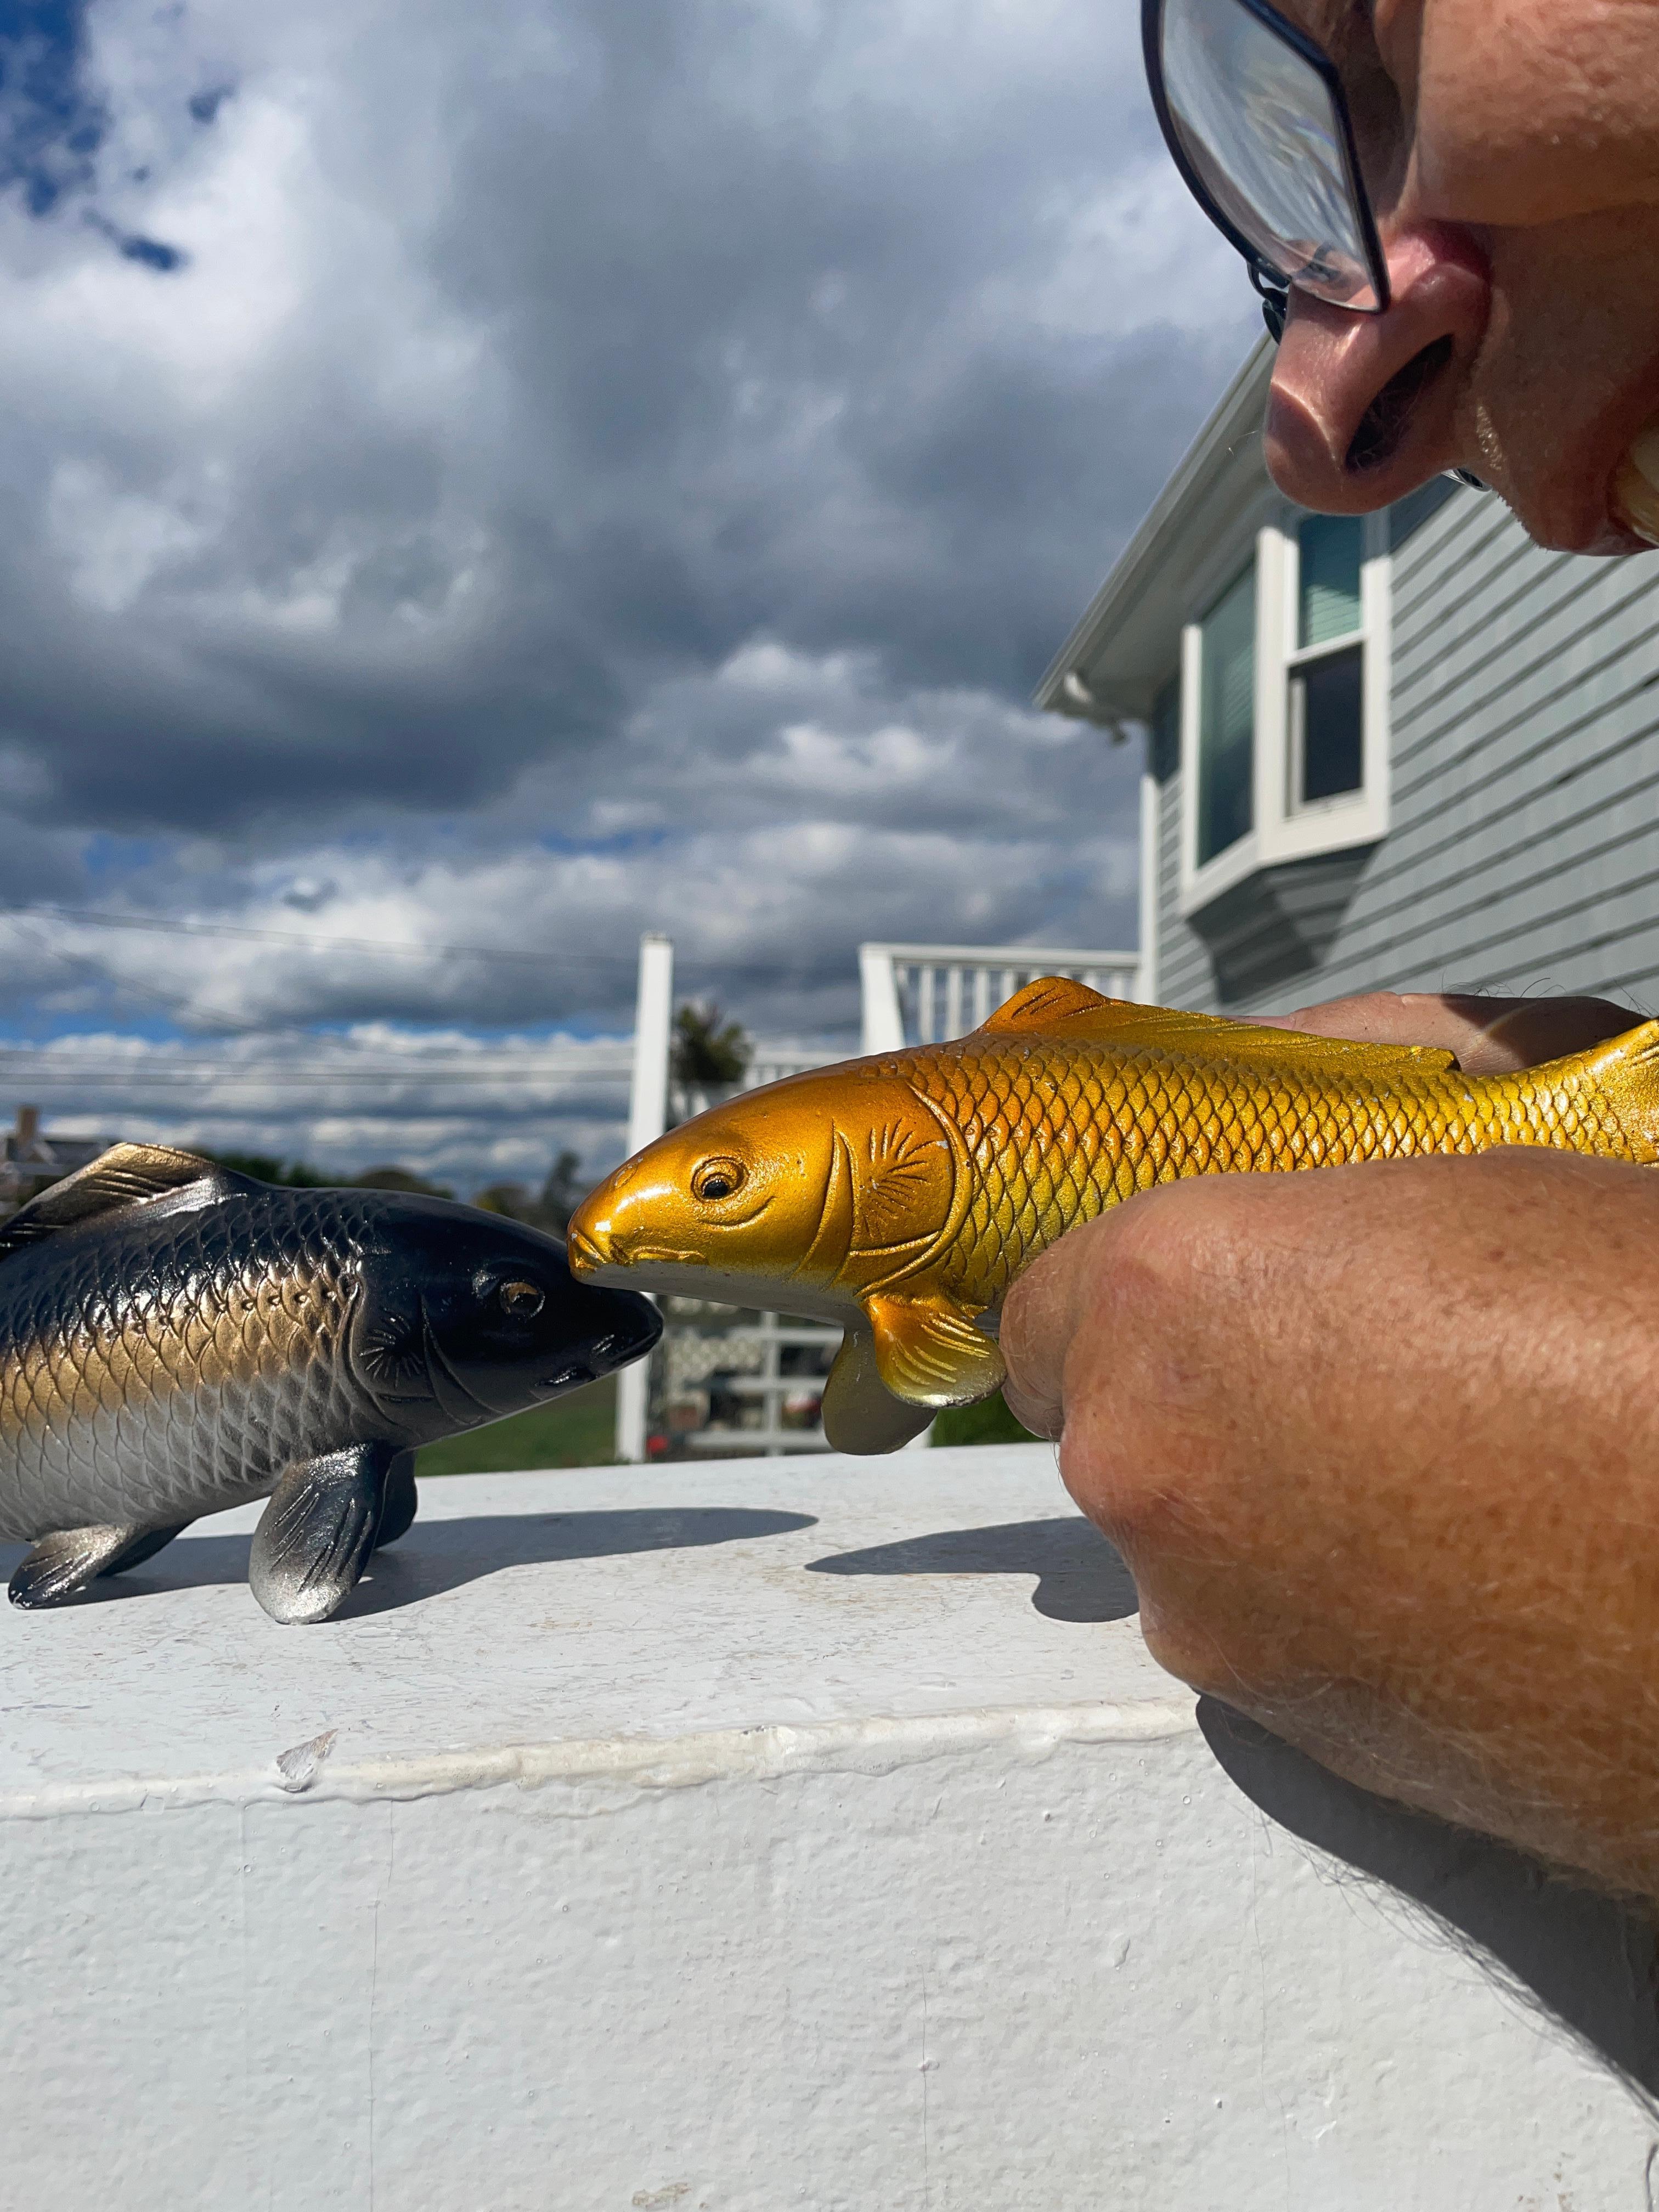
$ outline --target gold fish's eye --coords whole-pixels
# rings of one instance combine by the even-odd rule
[[[545,1294],[538,1285],[526,1280],[513,1279],[501,1284],[498,1293],[499,1302],[503,1310],[513,1318],[530,1318],[539,1313],[545,1303]]]
[[[723,1157],[708,1159],[699,1164],[691,1177],[692,1194],[699,1201],[712,1202],[729,1198],[740,1188],[745,1177],[745,1170],[741,1163],[733,1158]]]

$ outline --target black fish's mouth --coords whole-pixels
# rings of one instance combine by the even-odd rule
[[[568,1358],[538,1382],[538,1391],[550,1395],[580,1386],[617,1370],[648,1352],[661,1335],[661,1322],[654,1310],[648,1310],[648,1324],[632,1329],[617,1329],[594,1340],[583,1357]]]
[[[538,1393],[554,1395],[597,1380],[599,1370],[582,1361],[573,1361],[566,1364],[550,1374],[539,1378],[536,1386]]]

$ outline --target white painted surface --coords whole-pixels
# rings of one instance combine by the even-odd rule
[[[630,1156],[662,1135],[666,1125],[672,1023],[673,947],[672,939],[660,933],[646,933],[640,940],[633,1057],[626,1150]],[[616,1455],[623,1462],[641,1462],[646,1456],[648,1364],[637,1361],[620,1372],[617,1377]]]
[[[1137,996],[1141,958],[1138,953],[1060,947],[929,945],[868,943],[860,947],[864,1050],[875,1053],[957,1038],[981,1025],[994,1011],[1032,980],[1050,975],[1070,976],[1110,997]]]
[[[861,1018],[861,1051],[866,1054],[900,1050],[905,1042],[903,1018],[898,995],[895,960],[891,947],[868,942],[860,946]]]
[[[1161,904],[1159,813],[1159,788],[1155,776],[1143,769],[1139,781],[1139,969],[1134,995],[1139,1003],[1158,1005],[1158,937]]]
[[[419,2212],[720,2207],[723,2212],[1054,2212],[1081,2206],[1308,2212],[1643,2212],[1654,2132],[1635,2099],[1419,1919],[1270,1826],[1214,1763],[1184,1693],[1143,1652],[1121,1569],[1065,1500],[1045,1447],[458,1480],[424,1486],[422,1520],[331,1625],[280,1630],[243,1586],[249,1513],[223,1516],[86,1606],[0,1620],[0,1818],[8,1939],[0,2142],[7,2203],[96,2207],[419,2208]]]

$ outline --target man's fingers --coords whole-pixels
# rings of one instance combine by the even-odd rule
[[[1522,998],[1451,994],[1376,993],[1339,1000],[1261,1019],[1263,1024],[1357,1041],[1431,1047],[1451,1050],[1462,1067],[1474,1074],[1506,1073],[1582,1050],[1636,1025],[1642,1017],[1610,1001],[1589,997]]]
[[[1083,1304],[1104,1257],[1100,1249],[1102,1236],[1110,1234],[1109,1216],[1069,1232],[1029,1268],[1014,1285],[1003,1306],[998,1339],[1008,1370],[1003,1395],[1017,1419],[1035,1435],[1058,1439],[1063,1423],[1063,1370]]]
[[[1627,1008],[1595,998],[1521,999],[1500,1002],[1452,994],[1443,1003],[1474,1022],[1481,1022],[1480,1043],[1471,1056],[1459,1055],[1463,1065],[1474,1073],[1510,1072],[1583,1050],[1634,1027],[1642,1018]],[[1493,1016],[1493,1006],[1504,1008]]]

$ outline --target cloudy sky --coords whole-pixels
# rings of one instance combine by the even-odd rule
[[[1030,688],[1251,339],[1255,320],[1240,271],[1181,194],[1146,106],[1131,0],[0,0],[0,1070],[64,1125],[275,1150],[346,1170],[397,1158],[470,1183],[539,1169],[568,1140],[599,1166],[619,1148],[613,1036],[629,1027],[640,930],[674,936],[681,982],[773,1037],[854,1036],[860,939],[1133,944],[1135,762],[1093,730],[1030,714]],[[561,1037],[592,1041],[592,1077],[553,1084],[537,1067]]]

